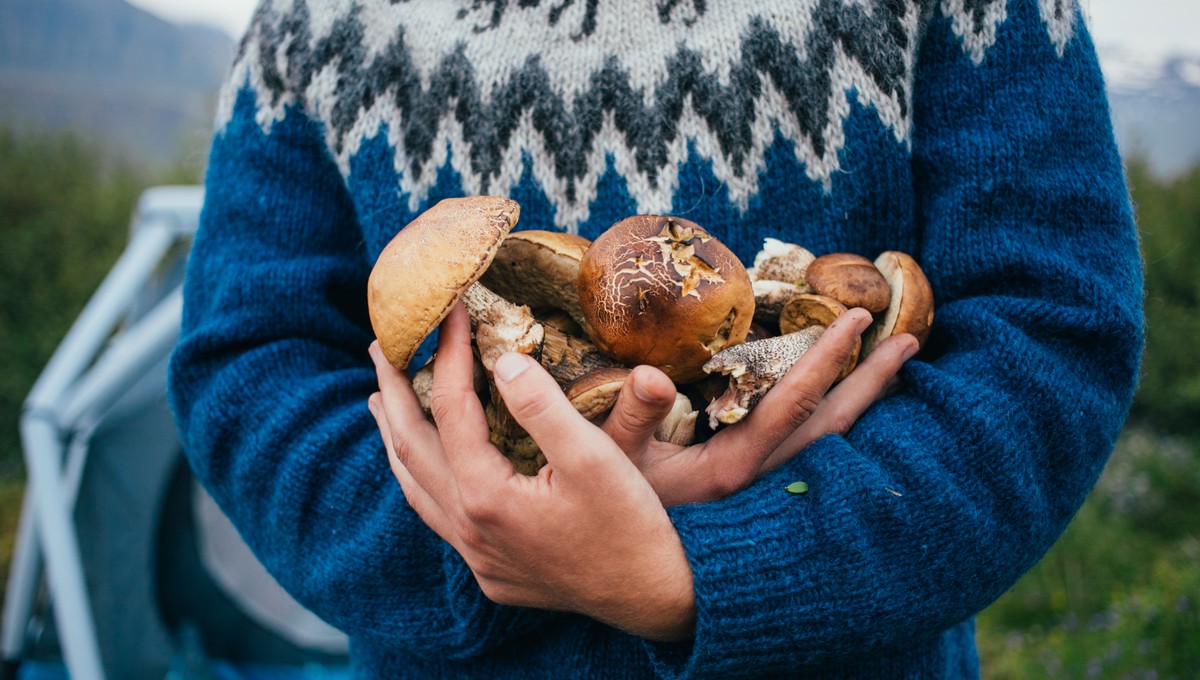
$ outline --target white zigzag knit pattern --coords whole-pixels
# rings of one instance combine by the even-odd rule
[[[913,69],[917,44],[929,9],[907,0],[898,16],[879,3],[866,0],[741,0],[716,8],[705,2],[627,3],[614,10],[597,3],[502,2],[427,0],[338,0],[310,6],[303,0],[264,2],[242,44],[219,105],[217,129],[229,122],[238,91],[247,84],[256,92],[256,121],[266,130],[293,105],[324,124],[327,144],[344,175],[362,142],[386,131],[399,179],[398,191],[415,211],[447,162],[462,178],[465,192],[506,194],[529,171],[555,204],[557,225],[568,230],[585,221],[599,180],[609,163],[623,176],[640,213],[668,212],[678,182],[677,167],[693,152],[709,162],[732,203],[744,207],[755,193],[765,151],[780,136],[790,141],[809,178],[827,184],[837,170],[852,98],[874,112],[901,145],[910,141]],[[973,59],[980,63],[1005,15],[1005,0],[942,0],[941,7]],[[1052,39],[1060,50],[1072,34],[1074,13],[1063,9],[1064,0],[1039,0]],[[740,130],[724,124],[722,108],[747,107],[757,115],[735,117]],[[771,70],[782,60],[791,60],[781,73],[803,73],[796,83]]]

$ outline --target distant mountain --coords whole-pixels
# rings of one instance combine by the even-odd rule
[[[1114,50],[1102,50],[1100,54],[1119,144],[1124,154],[1135,153],[1145,158],[1155,172],[1164,176],[1171,176],[1200,164],[1200,55],[1176,56],[1157,61],[1138,59]]]
[[[173,25],[121,0],[3,0],[0,4],[0,123],[48,130],[76,128],[132,159],[158,163],[201,150],[209,135],[217,90],[235,50],[232,39],[213,27]]]

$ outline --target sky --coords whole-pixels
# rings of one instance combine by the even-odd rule
[[[1153,60],[1172,54],[1200,55],[1200,3],[1195,0],[1080,0],[1088,17],[1095,41],[1101,49],[1115,49],[1128,56]],[[127,0],[132,4],[143,8],[169,20],[207,23],[222,29],[234,36],[240,36],[250,18],[257,0],[206,0],[200,3],[193,0]]]

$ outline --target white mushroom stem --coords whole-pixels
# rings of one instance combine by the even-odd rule
[[[710,427],[716,429],[719,425],[739,422],[776,383],[781,380],[791,366],[813,345],[825,330],[825,326],[812,326],[792,333],[748,342],[723,350],[703,366],[704,370],[711,374],[718,373],[731,376],[725,392],[712,401],[706,409]]]
[[[534,356],[562,386],[593,369],[620,365],[603,355],[591,342],[568,335],[557,328],[539,323],[527,306],[513,304],[480,284],[470,285],[461,298],[470,317],[484,366],[490,371],[501,354],[508,351],[514,351]]]
[[[655,438],[661,441],[687,447],[693,443],[695,436],[695,427],[698,417],[698,411],[693,409],[690,399],[681,393],[677,393],[672,409],[656,430]]]

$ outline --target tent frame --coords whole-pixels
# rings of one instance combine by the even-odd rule
[[[7,665],[17,665],[26,653],[39,587],[46,577],[58,635],[69,676],[75,680],[103,680],[105,674],[85,578],[73,513],[86,461],[90,435],[101,418],[127,387],[168,354],[177,342],[182,311],[182,293],[178,286],[147,310],[140,309],[147,288],[162,264],[179,255],[178,246],[186,245],[195,231],[203,199],[203,188],[187,186],[152,187],[141,195],[133,218],[129,244],[78,317],[34,385],[23,406],[19,425],[28,479],[6,593],[0,637],[0,650]]]

